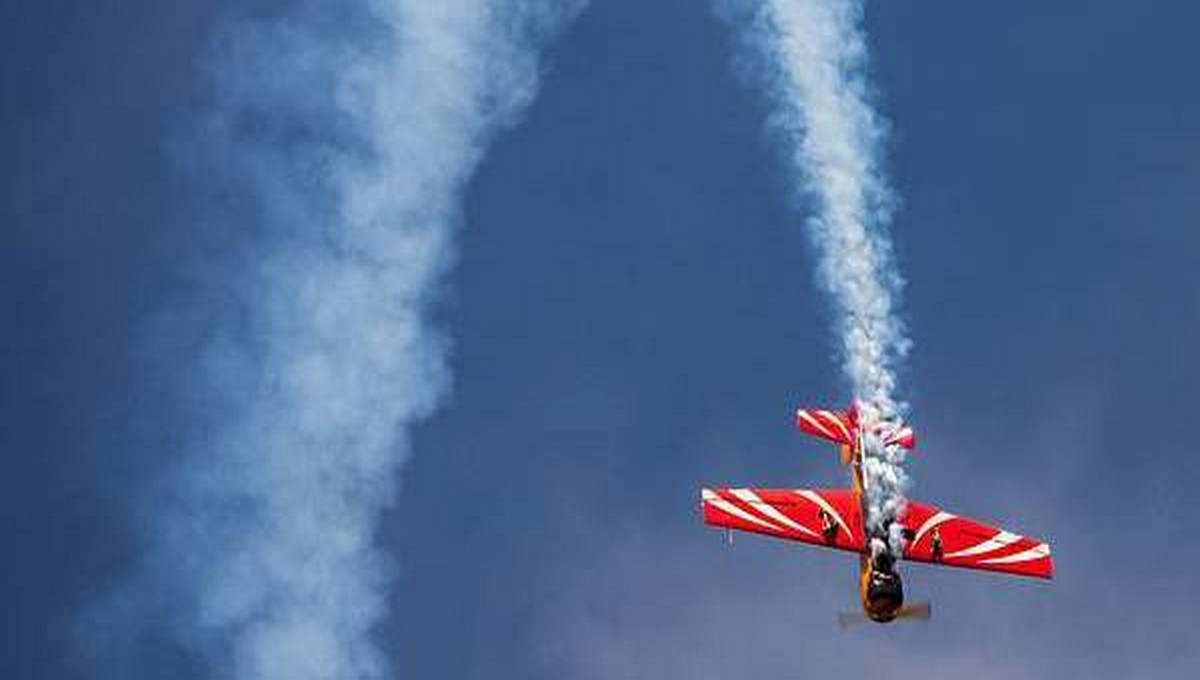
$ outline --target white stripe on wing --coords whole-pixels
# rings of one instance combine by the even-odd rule
[[[968,548],[944,555],[944,559],[950,559],[967,557],[996,551],[1009,545],[1021,539],[1021,536],[1010,533],[1006,531],[1000,531],[993,537]]]
[[[911,544],[913,546],[917,545],[925,534],[934,528],[956,517],[954,514],[939,511],[930,517],[919,527]]]
[[[703,501],[709,503],[714,507],[728,514],[743,520],[763,527],[775,532],[786,533],[783,529],[743,510],[717,495],[715,492],[705,489],[703,492]]]
[[[797,490],[798,494],[813,503],[816,504],[830,514],[837,524],[844,530],[852,542],[854,539],[854,534],[846,523],[836,509],[821,496],[813,491],[809,490]]]
[[[775,520],[807,535],[817,537],[816,533],[808,528],[796,522],[763,499],[750,489],[732,489],[731,492],[741,500],[752,505],[753,509]]]
[[[1050,556],[1051,552],[1048,544],[1043,543],[1027,550],[1011,555],[984,560],[980,560],[979,564],[1007,564],[1032,561]]]

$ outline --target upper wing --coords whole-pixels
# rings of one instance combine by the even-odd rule
[[[904,554],[905,559],[975,569],[985,570],[1050,579],[1053,573],[1051,550],[1048,543],[993,527],[977,521],[946,512],[936,507],[909,501],[906,506],[903,522],[907,539]]]
[[[863,537],[861,513],[852,491],[845,489],[828,490],[782,489],[706,488],[700,493],[705,524],[750,532],[861,553],[863,546]]]

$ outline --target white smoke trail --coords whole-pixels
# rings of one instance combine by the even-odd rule
[[[185,436],[181,465],[170,477],[151,526],[146,566],[124,597],[135,599],[154,589],[169,613],[160,623],[215,676],[252,680],[361,680],[386,677],[387,663],[372,635],[385,614],[391,570],[376,537],[380,515],[394,496],[400,467],[408,455],[407,428],[435,408],[447,387],[446,343],[430,322],[430,301],[450,260],[462,189],[493,135],[516,118],[536,92],[536,48],[582,8],[582,0],[363,0],[349,3],[304,3],[282,15],[236,22],[223,31],[212,68],[215,101],[204,143],[212,166],[240,185],[251,206],[246,249],[222,255],[214,277],[177,318],[203,317],[207,337],[190,386],[189,418],[202,424]]]
[[[910,346],[896,311],[896,298],[901,282],[895,268],[887,228],[891,218],[892,200],[879,158],[886,125],[871,107],[867,77],[867,50],[861,28],[864,6],[862,0],[763,0],[750,15],[735,17],[749,24],[752,47],[762,58],[755,61],[765,67],[775,111],[772,122],[791,146],[789,159],[801,182],[802,193],[817,205],[807,227],[819,254],[819,281],[831,294],[837,307],[844,371],[860,404],[861,418],[868,425],[901,417],[904,406],[896,397],[896,367]],[[867,437],[863,472],[868,500],[868,523],[877,530],[901,512],[907,481],[902,465],[903,448],[883,446],[877,437]],[[897,526],[890,541],[894,553],[900,548]],[[740,14],[739,7],[727,2],[722,9]]]

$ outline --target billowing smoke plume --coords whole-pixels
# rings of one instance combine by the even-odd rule
[[[755,52],[754,67],[764,68],[774,107],[773,123],[789,145],[788,157],[800,181],[801,194],[817,207],[807,226],[819,258],[819,281],[832,295],[837,311],[844,371],[860,404],[860,417],[866,425],[899,418],[904,406],[896,397],[896,367],[910,345],[896,313],[896,298],[901,282],[895,269],[887,230],[893,201],[879,162],[885,124],[871,107],[867,73],[867,51],[861,28],[863,4],[860,0],[762,0],[751,13],[740,12],[729,2],[721,8],[734,11],[738,22],[749,26],[749,45]],[[904,449],[886,446],[869,434],[864,444],[864,474],[869,506],[868,523],[878,530],[899,513],[907,481],[902,466]],[[890,541],[893,552],[900,547],[897,527]]]
[[[447,389],[446,345],[430,318],[430,303],[449,264],[464,186],[496,131],[513,123],[534,95],[538,79],[536,49],[581,8],[582,0],[363,0],[343,3],[304,2],[283,14],[232,21],[221,30],[210,63],[213,102],[192,152],[204,151],[207,169],[230,180],[223,191],[240,220],[218,247],[192,296],[167,315],[179,335],[199,327],[204,338],[193,356],[179,357],[189,426],[174,454],[180,458],[153,504],[145,564],[115,605],[146,612],[145,599],[159,605],[139,623],[161,630],[214,677],[263,680],[366,680],[390,675],[374,634],[385,614],[393,570],[376,539],[380,517],[396,492],[398,473],[409,452],[408,427],[434,410]]]

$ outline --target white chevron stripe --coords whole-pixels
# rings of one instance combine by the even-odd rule
[[[911,544],[914,546],[918,544],[923,536],[929,531],[943,523],[957,517],[953,514],[939,511],[930,517],[919,527]]]
[[[988,539],[968,548],[944,555],[945,559],[959,558],[972,556],[995,551],[1011,544],[1021,539],[1021,536],[1010,533],[1006,531],[1000,531],[993,538]]]
[[[797,490],[798,495],[817,505],[830,514],[837,524],[844,530],[852,542],[854,539],[854,534],[837,511],[823,497],[811,490]]]
[[[814,427],[818,429],[823,435],[831,439],[836,439],[836,436],[822,423],[814,417],[811,413],[801,408],[797,413],[799,417],[810,423]]]
[[[890,433],[887,442],[889,444],[897,444],[912,434],[912,429],[908,427],[901,427]]]
[[[844,437],[843,442],[849,443],[852,439],[851,434],[842,420],[838,415],[830,411],[824,410],[818,412],[836,424],[841,431]]]
[[[758,525],[776,532],[786,533],[783,529],[747,512],[727,501],[723,499],[714,492],[704,488],[703,495],[703,500],[721,511],[749,522]]]
[[[731,492],[741,500],[752,505],[753,509],[781,523],[791,527],[807,535],[817,537],[817,533],[796,522],[760,497],[753,491],[749,489],[731,489]]]
[[[1043,543],[1027,550],[1011,555],[984,560],[980,560],[979,564],[1007,564],[1032,561],[1050,556],[1051,552],[1048,544]]]

